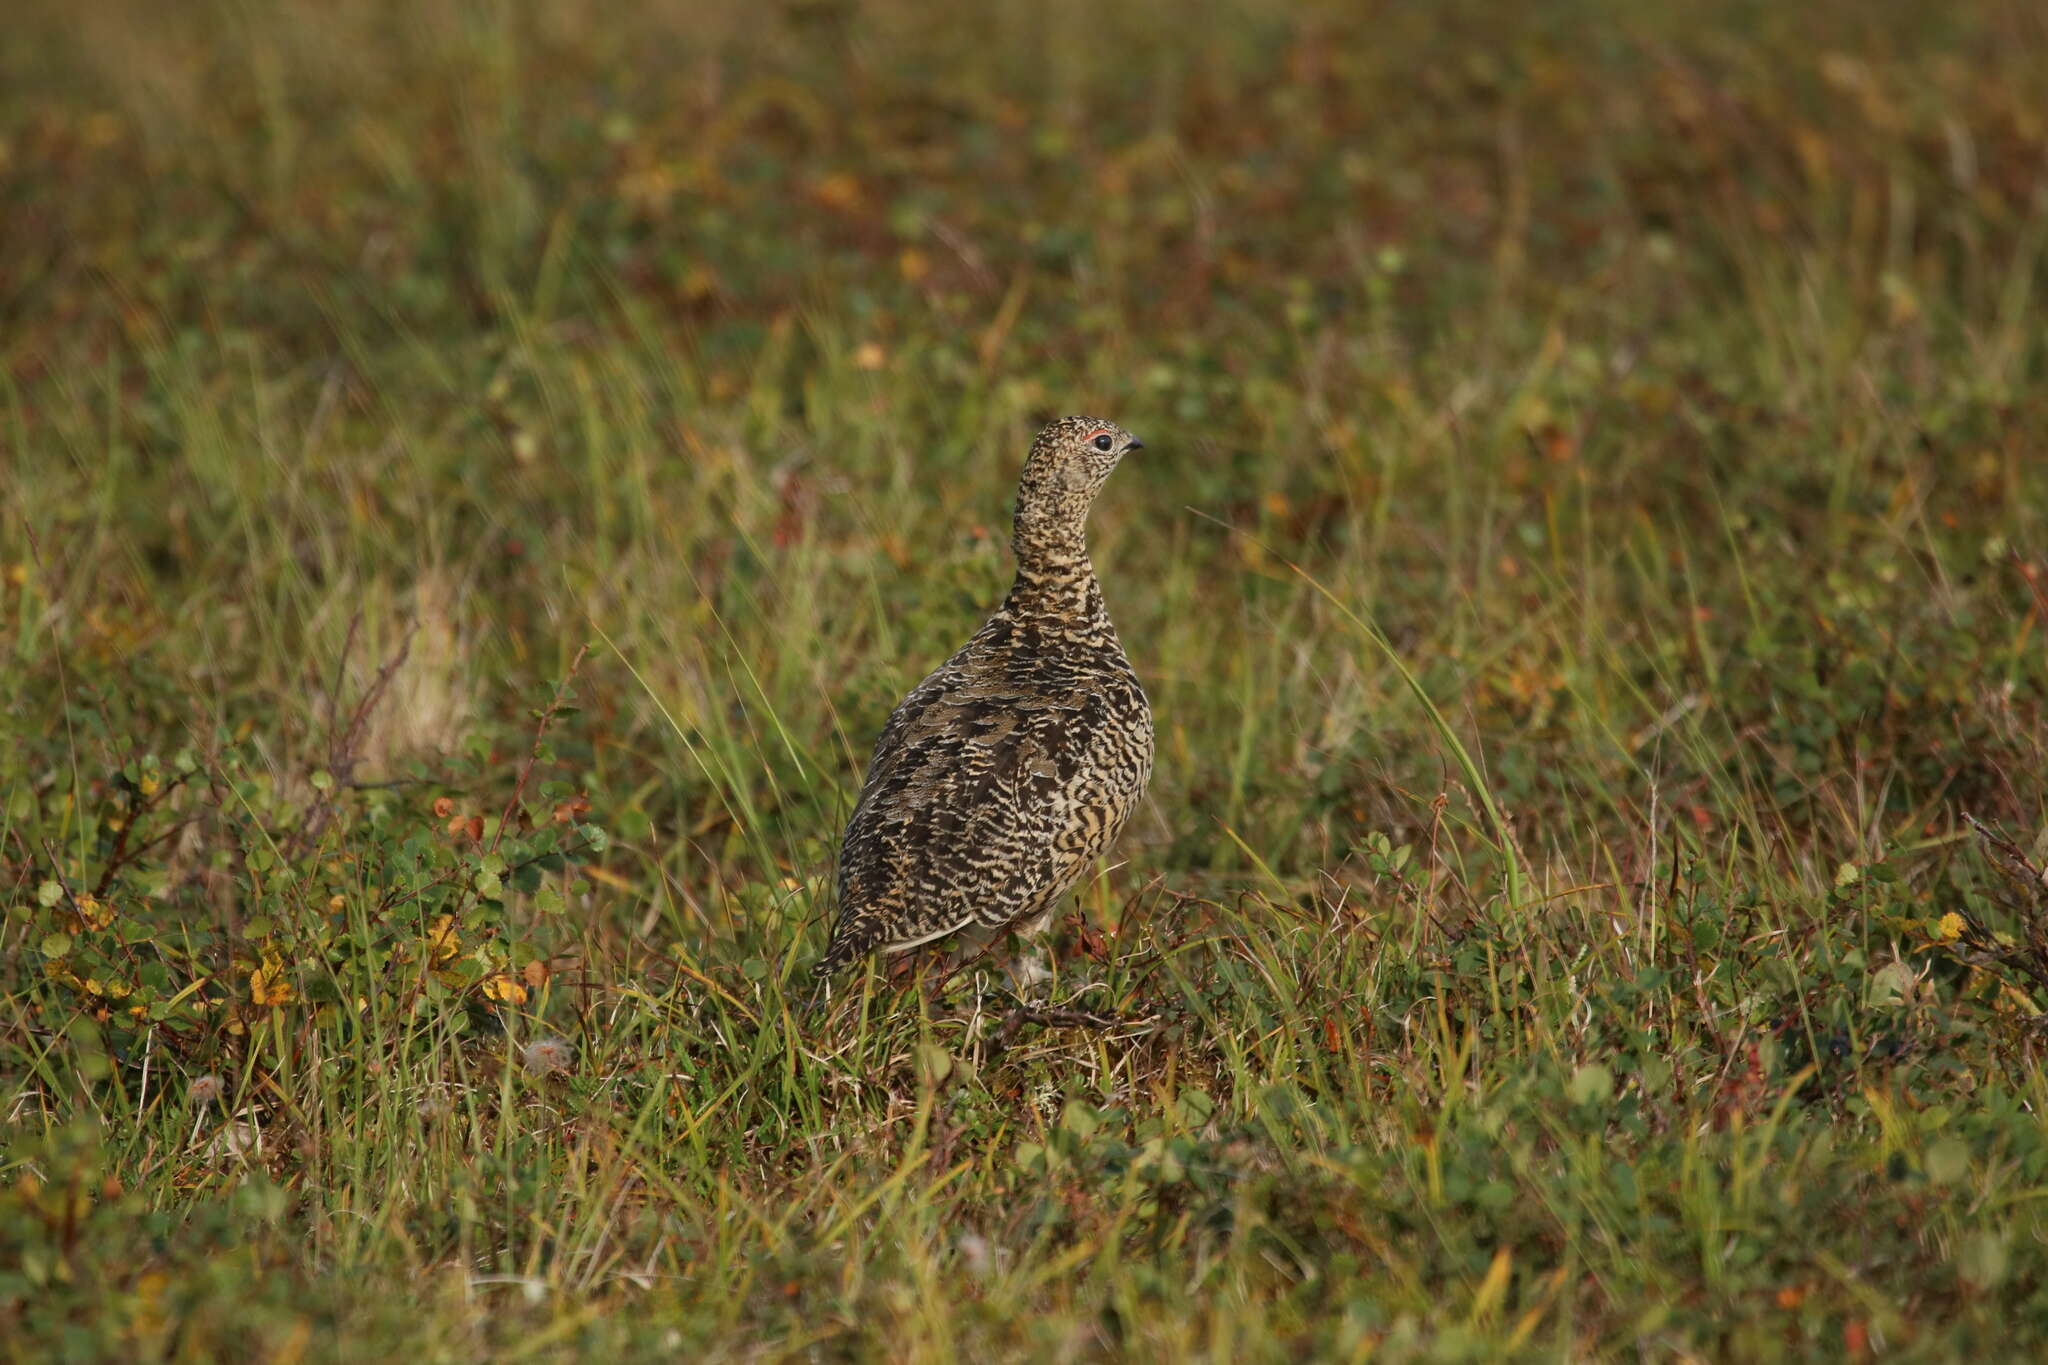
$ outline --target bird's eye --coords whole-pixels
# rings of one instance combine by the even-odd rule
[[[1106,452],[1112,449],[1112,437],[1107,433],[1102,433],[1095,437],[1092,444],[1100,451]]]

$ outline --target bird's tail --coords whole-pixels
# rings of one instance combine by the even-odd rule
[[[843,921],[836,925],[826,950],[809,970],[813,980],[825,981],[845,966],[866,956],[878,947],[882,937],[883,927],[878,921],[870,920]]]

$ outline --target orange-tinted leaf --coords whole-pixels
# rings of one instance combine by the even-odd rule
[[[488,998],[515,1004],[523,1004],[528,999],[527,987],[519,981],[501,972],[486,978],[482,983],[482,992]]]

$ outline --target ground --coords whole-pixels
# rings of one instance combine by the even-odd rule
[[[2028,4],[1499,4],[999,3],[939,18],[907,0],[617,7],[584,0],[339,0],[320,6],[29,2],[0,52],[0,1148],[0,1357],[15,1359],[1498,1359],[2020,1358],[2048,1351],[2043,1016],[2047,1012],[2048,332],[2048,25]],[[887,709],[1002,593],[1011,483],[1036,425],[1065,411],[1109,415],[1143,436],[1093,523],[1109,604],[1156,705],[1161,747],[1148,807],[1052,929],[1045,998],[1019,1014],[1002,974],[856,973],[813,1002],[836,837]]]

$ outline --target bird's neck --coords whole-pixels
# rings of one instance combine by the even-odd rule
[[[1018,614],[1051,616],[1074,619],[1092,615],[1101,608],[1100,587],[1086,554],[1076,559],[1053,564],[1020,562],[1008,599],[1010,607]]]
[[[1040,519],[1020,516],[1012,541],[1017,561],[1017,573],[1008,599],[1012,609],[1023,613],[1056,615],[1070,618],[1090,615],[1101,609],[1100,589],[1087,550],[1084,524],[1081,518]]]

